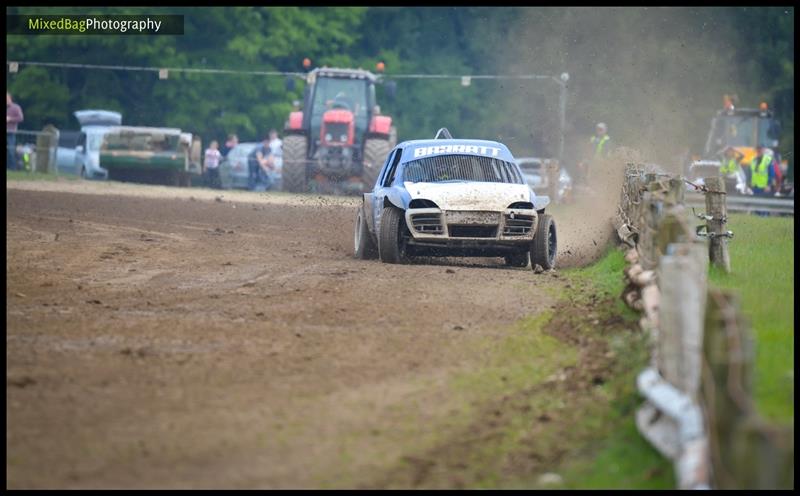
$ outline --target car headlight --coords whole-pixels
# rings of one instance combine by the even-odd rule
[[[332,139],[332,135],[330,133],[326,133],[325,137],[326,141],[331,141]]]
[[[340,137],[340,141],[344,142],[347,141],[347,136],[346,134],[342,134]]]

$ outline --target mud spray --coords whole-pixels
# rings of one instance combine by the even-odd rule
[[[636,150],[619,147],[605,163],[600,163],[590,172],[591,186],[577,189],[575,193],[575,201],[562,209],[563,215],[555,215],[559,238],[558,243],[557,268],[564,268],[585,266],[600,258],[614,241],[615,234],[611,222],[617,211],[624,174],[625,164],[629,162],[642,162],[642,154]]]

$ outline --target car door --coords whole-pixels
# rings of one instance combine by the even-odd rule
[[[380,231],[381,218],[380,217],[383,210],[384,200],[389,189],[394,179],[403,150],[400,148],[396,148],[393,153],[390,153],[384,166],[372,196],[372,203],[371,208],[373,213],[374,225],[374,231],[377,235]]]
[[[367,223],[370,231],[374,231],[375,221],[376,217],[381,213],[374,207],[379,203],[375,201],[376,195],[381,188],[383,178],[387,171],[397,150],[394,150],[387,155],[387,158],[380,171],[378,176],[378,180],[369,192],[363,194],[363,198]]]

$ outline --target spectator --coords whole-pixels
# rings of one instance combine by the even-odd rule
[[[248,178],[248,188],[252,191],[264,191],[270,188],[273,184],[273,179],[270,174],[274,168],[274,157],[271,153],[269,135],[258,145],[252,150],[248,156],[248,167],[249,171]]]
[[[221,152],[222,157],[227,157],[228,153],[236,146],[239,144],[238,137],[236,134],[229,134]]]
[[[24,116],[21,107],[12,100],[11,94],[7,91],[7,169],[17,170],[16,151],[16,135],[18,124],[24,120]]]
[[[782,165],[782,158],[778,150],[773,150],[773,160],[771,165],[775,179],[775,186],[773,190],[774,193],[779,193],[782,189],[784,179],[784,175]]]
[[[744,156],[732,146],[725,147],[723,158],[721,162],[720,173],[724,179],[726,187],[726,191],[731,192],[736,190],[737,179],[741,171],[741,160]]]
[[[221,185],[219,171],[219,165],[221,157],[221,153],[218,149],[218,143],[216,140],[212,140],[208,148],[205,152],[205,161],[204,163],[207,175],[207,180],[210,188],[221,189]]]
[[[585,148],[583,153],[584,157],[578,164],[578,178],[581,183],[588,184],[591,169],[595,167],[598,162],[608,157],[610,149],[610,138],[607,133],[607,125],[601,122],[596,124],[595,135],[591,137]]]
[[[270,151],[274,159],[274,166],[272,174],[273,186],[280,191],[282,180],[282,141],[278,136],[276,129],[270,129],[269,136],[270,140],[269,143]]]
[[[768,152],[769,149],[764,144],[759,144],[756,155],[750,163],[751,175],[750,186],[754,194],[758,196],[768,196],[771,192],[771,187],[775,181],[775,174],[772,166],[773,154]]]
[[[590,142],[593,146],[593,157],[594,161],[603,158],[607,158],[609,154],[610,146],[609,142],[610,138],[607,133],[607,125],[601,122],[596,125],[596,133],[590,140]]]

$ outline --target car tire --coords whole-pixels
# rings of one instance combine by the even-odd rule
[[[527,267],[529,260],[529,252],[525,252],[508,255],[504,257],[506,265],[512,267],[520,267],[522,268]]]
[[[307,174],[306,170],[307,156],[307,137],[300,135],[288,135],[283,140],[282,148],[283,152],[283,190],[296,193],[303,193],[307,192]]]
[[[543,269],[548,270],[555,268],[556,255],[557,251],[557,234],[555,220],[549,214],[541,214],[538,220],[530,254],[532,270],[538,265]]]
[[[383,209],[381,217],[379,240],[378,247],[380,260],[385,263],[401,264],[406,263],[408,259],[406,254],[407,240],[405,233],[408,230],[406,226],[403,211],[395,207],[390,206]]]
[[[380,138],[371,138],[366,140],[364,148],[364,155],[362,167],[362,186],[363,192],[368,192],[372,190],[375,185],[382,166],[393,147],[389,140]]]
[[[378,254],[377,247],[369,231],[363,210],[363,206],[358,208],[355,222],[354,249],[354,255],[356,259],[364,260],[377,258]]]

